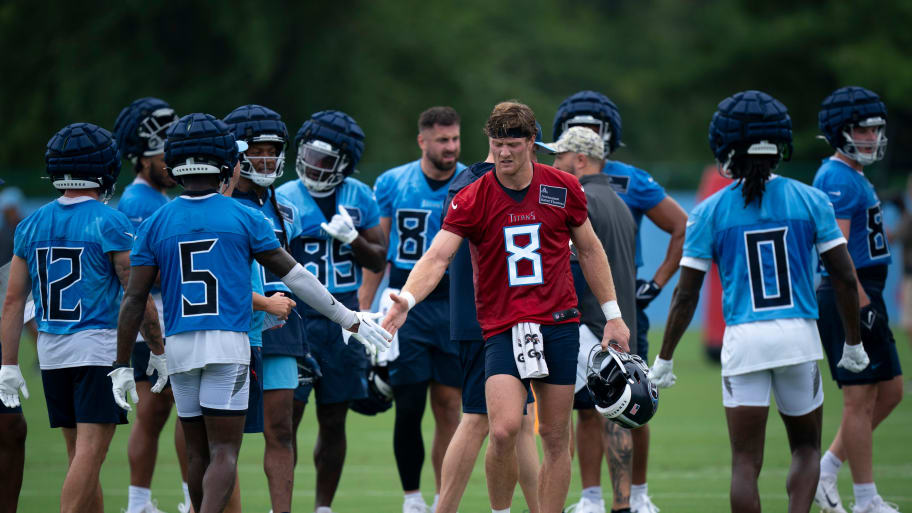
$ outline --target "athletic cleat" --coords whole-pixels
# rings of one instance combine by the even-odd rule
[[[180,513],[188,513],[192,510],[192,506],[190,502],[182,502],[177,505],[178,511]]]
[[[842,505],[837,486],[837,477],[834,475],[821,475],[818,484],[814,499],[814,501],[821,509],[821,513],[848,513]]]
[[[631,496],[630,508],[632,513],[657,513],[661,510],[651,502],[651,498],[647,495],[641,495]]]
[[[404,501],[403,506],[403,513],[430,513],[430,509],[424,501],[425,500],[418,498],[420,499],[409,499]]]
[[[597,501],[592,501],[584,497],[581,497],[580,501],[577,503],[567,507],[564,511],[564,513],[606,513],[604,500]]]
[[[868,504],[864,509],[853,505],[852,509],[852,513],[899,513],[898,505],[886,502],[877,494]]]

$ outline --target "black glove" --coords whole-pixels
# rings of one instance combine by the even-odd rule
[[[889,329],[886,317],[875,309],[874,304],[871,303],[860,309],[860,331],[862,341],[869,344],[880,344],[885,342],[888,338]]]
[[[636,290],[636,296],[637,307],[641,310],[645,308],[658,296],[661,291],[662,287],[657,284],[654,280],[647,281],[638,279],[636,282],[637,289]]]
[[[317,381],[323,376],[319,365],[315,358],[310,353],[306,353],[304,356],[297,359],[297,366],[298,382],[299,386],[304,385],[312,384]]]

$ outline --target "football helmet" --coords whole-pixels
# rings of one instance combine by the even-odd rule
[[[637,355],[617,351],[609,346],[607,351],[601,349],[601,345],[595,345],[590,353],[587,368],[587,387],[591,394],[598,412],[609,419],[627,428],[635,428],[646,424],[654,415],[657,410],[659,396],[657,387],[648,379],[648,368],[644,361]]]
[[[107,201],[113,193],[115,184],[120,171],[120,156],[117,144],[113,136],[108,130],[90,123],[75,123],[66,126],[56,133],[47,143],[45,156],[46,170],[52,181],[53,186],[58,190],[71,189],[89,189],[100,188],[103,200]]]
[[[392,387],[389,383],[389,371],[387,366],[373,365],[362,380],[366,379],[368,397],[352,401],[350,408],[354,411],[361,414],[371,416],[381,413],[390,409],[393,403],[393,391]]]
[[[179,181],[181,176],[199,174],[218,174],[222,181],[227,181],[231,176],[238,159],[238,153],[247,149],[244,141],[237,141],[225,123],[209,114],[193,113],[182,117],[169,128],[165,145],[165,161],[169,174]]]
[[[276,147],[276,156],[249,156],[243,153],[240,157],[241,168],[239,174],[261,187],[268,187],[284,174],[285,151],[288,138],[287,129],[279,114],[268,108],[257,105],[247,105],[236,108],[223,119],[237,139],[245,141],[249,145],[256,143],[273,143]]]
[[[622,145],[622,126],[621,117],[616,105],[605,95],[595,91],[585,90],[576,93],[565,99],[560,105],[555,116],[553,126],[553,141],[557,141],[561,133],[570,127],[578,125],[593,125],[598,127],[598,133],[603,139],[606,150],[606,156]]]
[[[789,160],[792,152],[792,123],[785,106],[773,97],[761,91],[749,90],[738,93],[721,101],[709,125],[709,144],[724,176],[731,177],[730,168],[733,157],[738,154],[778,156],[781,160]]]
[[[837,89],[822,102],[818,118],[818,124],[824,138],[839,152],[856,161],[863,166],[869,165],[883,158],[887,145],[885,133],[887,115],[885,106],[876,93],[861,87],[850,86]],[[877,127],[875,139],[871,140],[861,140],[851,137],[854,127]]]
[[[164,153],[164,145],[167,131],[178,118],[173,108],[163,100],[152,97],[145,97],[136,100],[122,110],[116,119],[114,126],[114,134],[123,157],[135,163],[139,157],[158,155]]]
[[[313,192],[323,192],[332,190],[354,171],[363,153],[365,134],[354,119],[346,113],[335,110],[324,110],[316,113],[300,127],[295,138],[295,144],[297,149],[296,170],[307,188]]]

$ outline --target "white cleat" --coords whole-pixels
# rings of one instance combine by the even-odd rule
[[[834,475],[825,475],[821,474],[815,494],[814,501],[821,509],[821,513],[847,513],[841,502],[837,485],[837,477]]]
[[[188,513],[192,510],[192,506],[190,502],[182,502],[177,505],[178,511],[180,513]]]
[[[650,497],[644,494],[644,495],[631,496],[630,508],[632,513],[657,513],[660,511],[658,507],[653,504]]]
[[[430,509],[423,499],[420,498],[416,499],[409,499],[404,501],[403,506],[403,513],[430,513]]]
[[[604,500],[592,501],[582,496],[579,502],[570,506],[565,509],[565,513],[606,513]]]
[[[157,500],[152,500],[146,504],[140,512],[141,513],[165,513],[157,508]]]
[[[873,500],[869,502],[865,508],[860,508],[856,506],[853,506],[852,513],[899,513],[898,505],[886,502],[878,495],[876,495]]]

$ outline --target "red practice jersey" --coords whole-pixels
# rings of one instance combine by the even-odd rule
[[[442,228],[469,240],[472,260],[478,321],[486,338],[511,328],[519,322],[535,322],[541,324],[557,324],[551,314],[575,307],[577,303],[569,261],[570,251],[570,228],[582,225],[587,219],[586,198],[577,177],[546,165],[533,164],[533,178],[522,202],[517,202],[504,191],[493,172],[488,173],[459,192],[451,203]],[[561,322],[578,322],[577,318]]]

